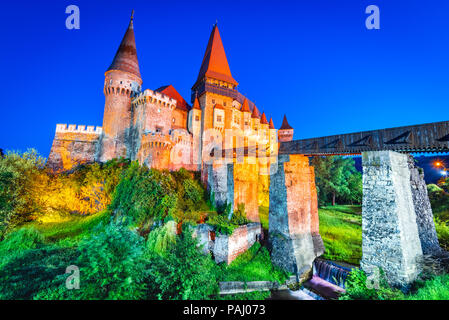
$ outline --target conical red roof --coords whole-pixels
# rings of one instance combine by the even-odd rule
[[[269,126],[270,129],[275,129],[275,128],[272,117],[270,117]]]
[[[263,112],[261,116],[261,122],[259,123],[264,124],[268,124],[268,123],[265,113]]]
[[[287,120],[286,115],[284,115],[283,121],[281,126],[280,129],[293,129],[289,124]]]
[[[259,113],[260,115],[260,113],[256,106],[254,104],[254,107],[252,113],[251,118],[260,118]]]
[[[197,80],[197,82],[201,81],[205,76],[230,83],[236,85],[238,84],[232,76],[226,56],[225,52],[217,25],[215,24],[212,30],[200,70]]]
[[[133,27],[133,16],[131,16],[131,20],[126,32],[111,65],[110,66],[107,71],[116,70],[128,72],[137,76],[141,78],[137,55],[134,32]]]
[[[242,105],[241,110],[241,112],[246,112],[251,113],[247,99],[245,98]]]
[[[199,102],[198,97],[195,97],[194,103],[193,105],[193,109],[197,109],[201,110],[201,108]]]

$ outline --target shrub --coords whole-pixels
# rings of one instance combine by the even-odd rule
[[[168,172],[162,172],[139,165],[137,162],[133,162],[125,172],[115,190],[110,208],[116,213],[125,215],[131,218],[134,223],[149,226],[152,219],[157,220],[162,220],[166,217],[171,215],[177,207],[177,199],[174,188],[175,182],[172,177]]]
[[[385,277],[384,273],[381,269],[376,289],[373,281],[368,278],[363,270],[359,269],[353,269],[349,274],[345,282],[346,292],[340,296],[340,300],[395,300],[404,299],[404,295],[400,290],[390,287]]]
[[[41,194],[40,185],[40,180],[44,177],[43,170],[45,159],[39,156],[35,150],[31,149],[22,154],[10,152],[0,158],[0,239],[11,229],[33,219],[33,215],[40,211],[36,195]]]
[[[159,227],[153,230],[149,233],[148,238],[146,242],[146,248],[149,252],[153,252],[162,255],[166,255],[176,242],[176,228],[177,226],[174,220],[168,222],[163,226]]]
[[[173,249],[167,252],[165,256],[153,254],[149,265],[148,292],[148,298],[153,299],[160,299],[181,300],[192,299],[194,300],[205,299],[218,292],[218,287],[216,279],[218,269],[216,265],[209,255],[205,255],[200,251],[196,238],[192,237],[192,231],[188,228],[184,228],[182,234],[177,238]]]

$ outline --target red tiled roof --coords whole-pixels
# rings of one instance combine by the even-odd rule
[[[199,102],[198,97],[195,97],[194,103],[193,105],[193,109],[197,109],[201,110],[201,108]]]
[[[245,112],[251,113],[251,111],[249,107],[248,100],[245,98],[244,100],[240,111]]]
[[[281,127],[279,128],[282,129],[287,130],[289,129],[293,129],[289,124],[287,120],[287,118],[285,114],[283,120]]]
[[[154,90],[158,92],[162,93],[176,100],[177,102],[177,108],[185,111],[189,111],[191,108],[183,98],[178,92],[172,85],[167,85]]]
[[[260,113],[256,106],[254,104],[254,107],[252,113],[251,118],[260,118]]]
[[[273,122],[272,117],[270,117],[269,126],[270,129],[275,129],[275,127]]]
[[[268,124],[268,123],[265,113],[263,112],[261,116],[261,124]]]
[[[203,59],[197,80],[197,83],[203,79],[204,77],[208,77],[227,82],[236,85],[238,84],[232,76],[226,56],[225,52],[217,25],[214,25],[209,40]]]
[[[120,45],[114,58],[110,66],[106,71],[115,70],[128,72],[137,76],[141,78],[137,55],[134,32],[133,27],[133,17],[132,17],[129,25]]]

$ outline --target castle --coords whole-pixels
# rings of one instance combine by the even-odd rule
[[[142,89],[142,81],[137,55],[133,22],[133,15],[112,63],[105,73],[104,89],[105,101],[103,127],[57,124],[55,136],[47,164],[53,171],[64,171],[82,163],[99,161],[104,162],[111,159],[122,157],[138,161],[150,167],[160,169],[176,170],[182,167],[194,171],[204,171],[204,164],[221,150],[254,149],[277,153],[278,141],[290,141],[293,137],[293,128],[289,125],[285,116],[283,123],[279,130],[275,129],[272,119],[268,121],[266,115],[237,90],[238,83],[232,76],[217,25],[213,26],[198,76],[192,88],[191,105],[187,103],[172,85],[163,86],[155,90]]]

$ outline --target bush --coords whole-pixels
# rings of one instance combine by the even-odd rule
[[[137,162],[133,162],[125,172],[115,190],[111,205],[111,209],[115,212],[130,217],[134,223],[148,228],[153,220],[163,220],[166,216],[171,216],[177,207],[177,199],[174,187],[176,185],[172,176],[167,172],[162,172],[139,165]]]
[[[176,228],[177,226],[174,220],[168,222],[163,226],[159,227],[153,230],[149,233],[148,238],[146,242],[146,248],[149,252],[153,252],[165,256],[172,248],[176,242]]]
[[[60,248],[53,246],[39,246],[34,249],[22,250],[8,253],[8,261],[0,266],[0,300],[5,299],[32,299],[39,295],[39,292],[43,292],[54,286],[53,282],[55,278],[64,274],[67,266],[71,265],[76,261],[77,253],[75,249],[71,248]]]
[[[206,299],[210,296],[218,292],[218,287],[216,279],[218,269],[215,263],[209,255],[205,255],[200,251],[196,238],[192,237],[192,231],[185,227],[182,233],[177,239],[173,249],[168,251],[166,255],[162,256],[155,254],[151,254],[151,262],[149,266],[148,291],[148,299],[179,300],[185,300],[189,299],[193,300]]]
[[[144,296],[145,288],[144,282],[146,261],[144,257],[144,240],[137,233],[131,230],[124,223],[112,222],[106,226],[100,225],[96,227],[91,237],[84,239],[78,247],[79,257],[74,264],[80,267],[80,290],[67,290],[64,285],[68,275],[64,274],[55,278],[50,288],[39,293],[35,298],[40,299],[80,299],[84,300],[99,299],[103,300],[110,299],[139,299]]]
[[[409,300],[449,300],[449,274],[444,274],[446,275],[436,276],[429,280],[423,283],[421,287],[414,293],[410,294],[407,298]]]
[[[43,176],[43,171],[45,159],[39,156],[35,150],[31,149],[22,154],[10,152],[0,158],[0,240],[11,229],[33,219],[33,215],[39,212],[40,210],[36,196],[41,193],[40,186],[40,182]]]
[[[397,300],[404,299],[404,295],[400,290],[392,288],[389,285],[382,270],[380,272],[379,280],[376,289],[373,282],[374,281],[368,279],[364,271],[360,269],[353,269],[349,274],[345,282],[346,292],[340,296],[340,300]]]

